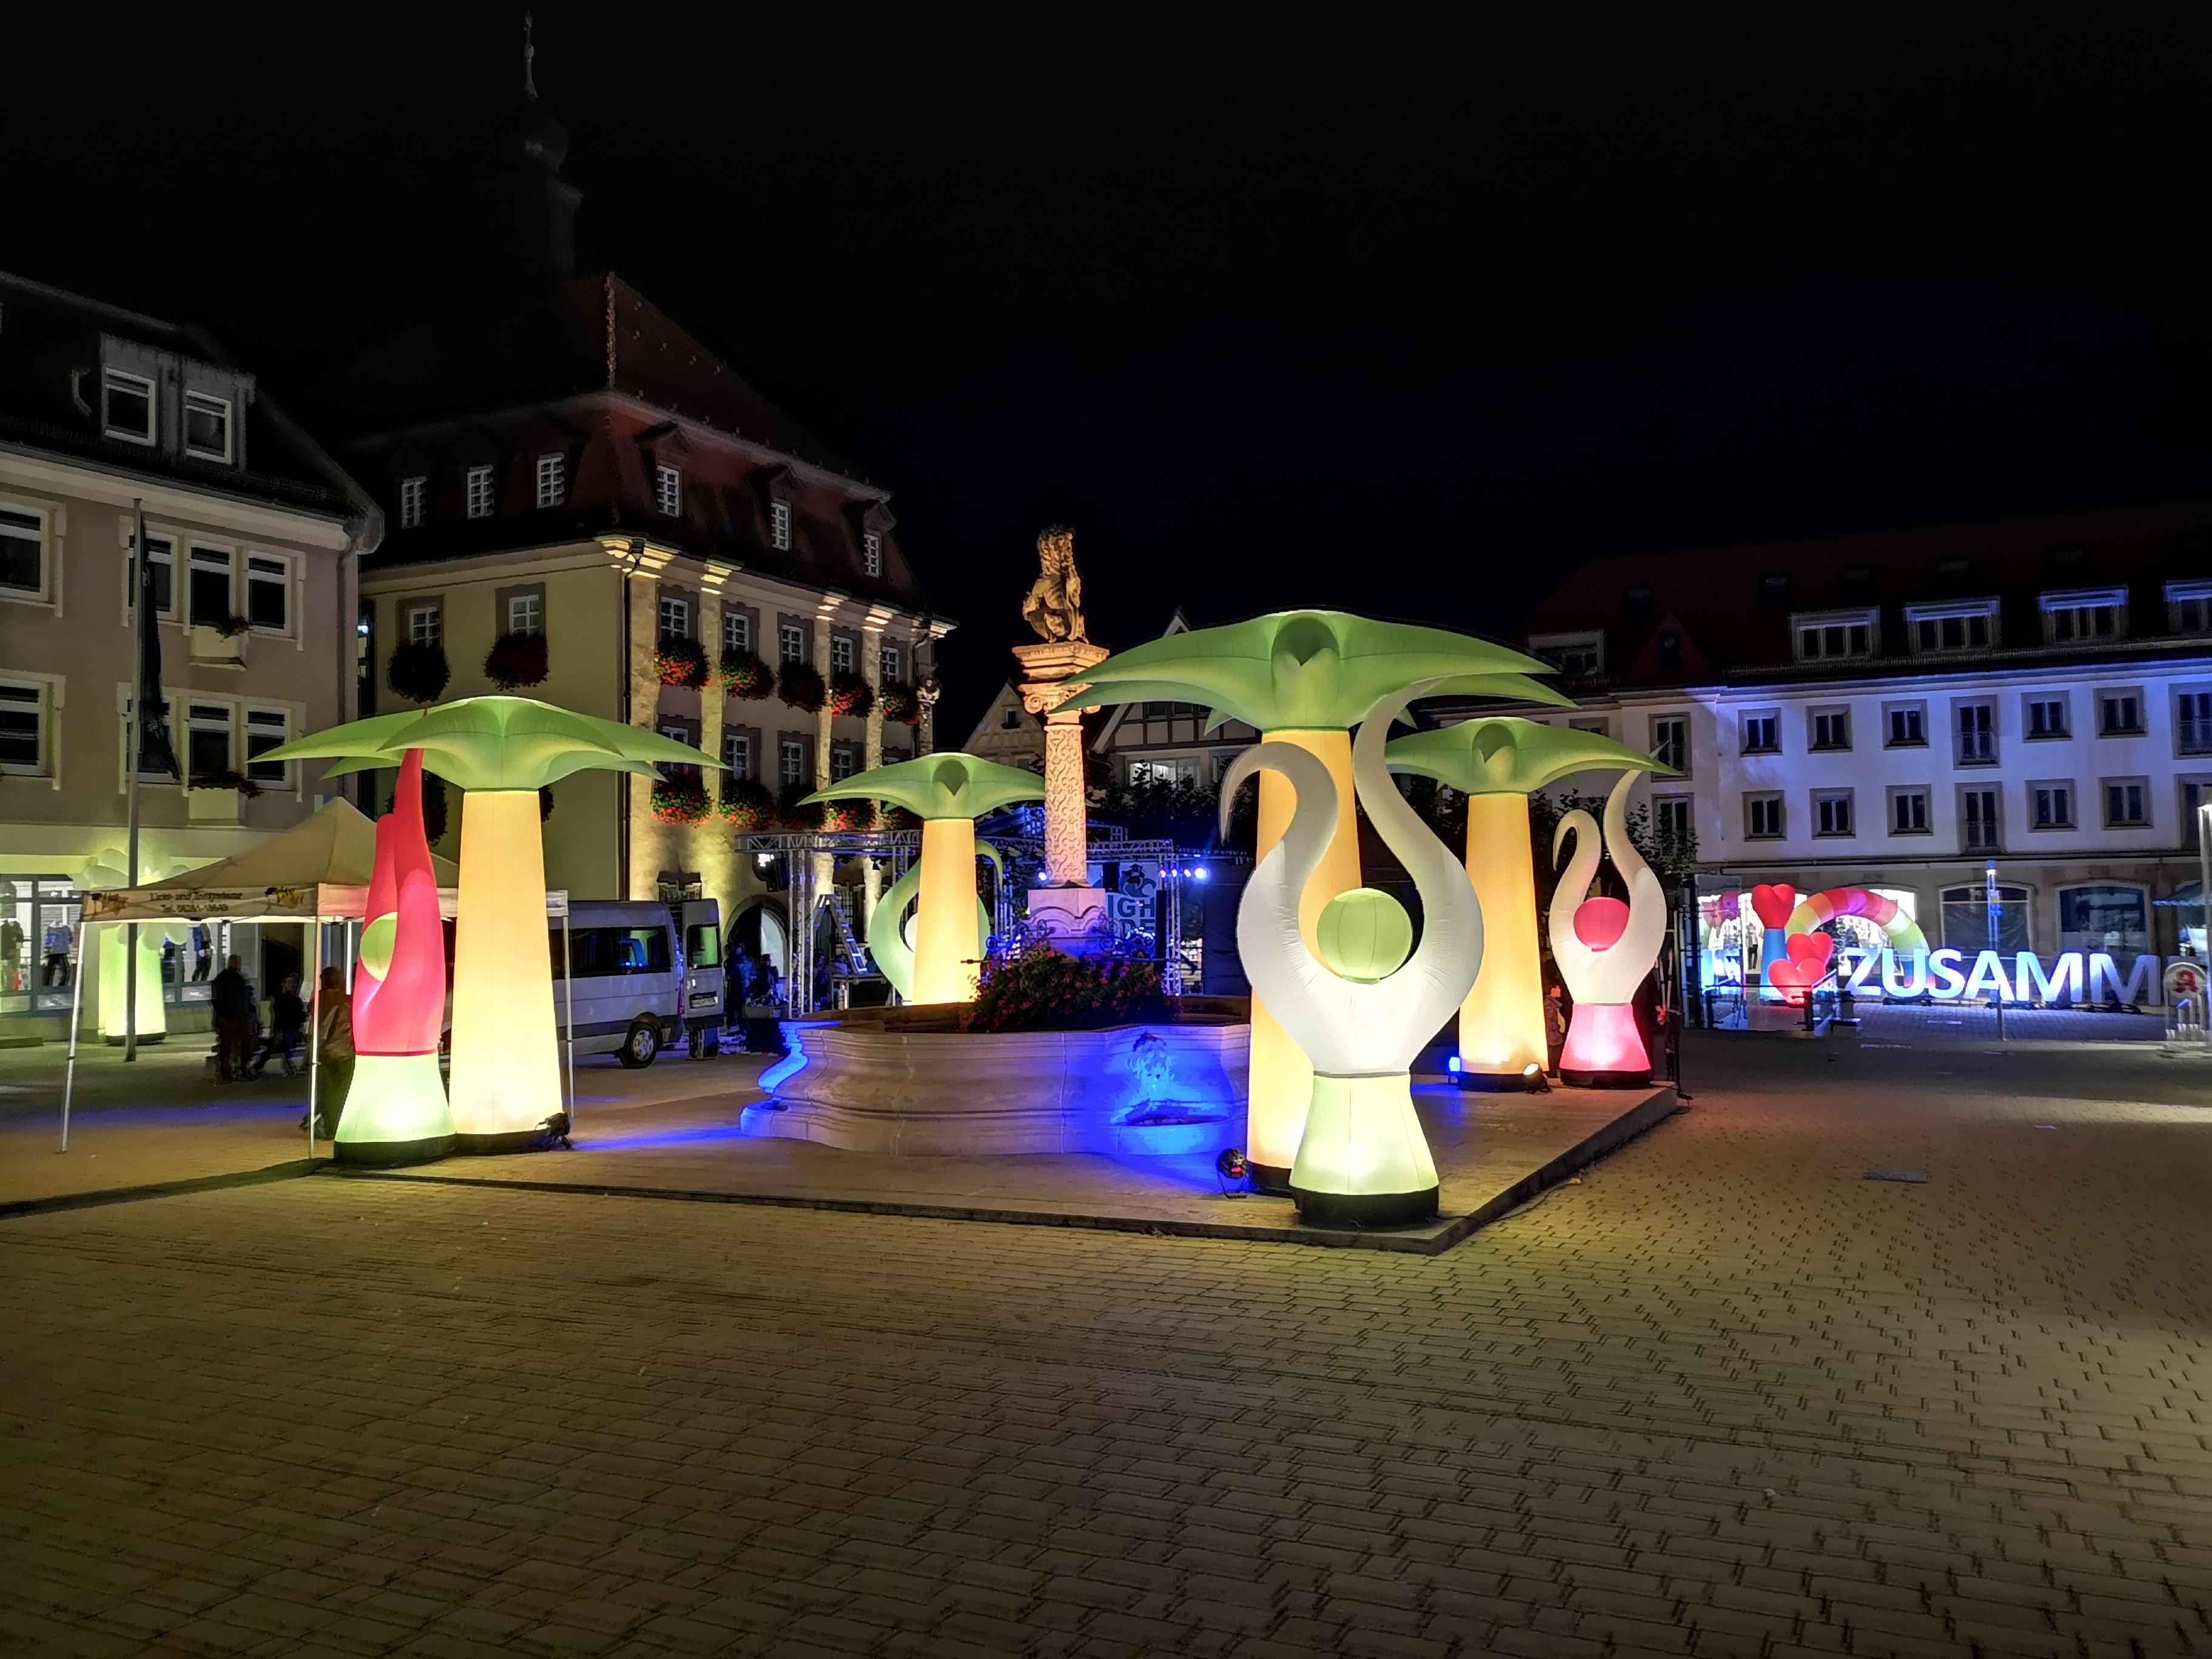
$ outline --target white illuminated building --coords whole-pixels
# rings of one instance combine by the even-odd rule
[[[2197,825],[2212,781],[2212,505],[2179,506],[1594,562],[1538,609],[1523,636],[1533,651],[1559,663],[1582,708],[1559,717],[1674,762],[1683,776],[1639,781],[1638,793],[1660,823],[1695,829],[1702,892],[1788,883],[1801,895],[1854,886],[1885,894],[1919,923],[1931,948],[2016,954],[2109,953],[2124,975],[2138,957],[2203,949]],[[1985,882],[1996,870],[1999,937],[1992,942]]]

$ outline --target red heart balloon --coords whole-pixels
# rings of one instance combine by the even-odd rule
[[[1805,993],[1822,977],[1821,970],[1808,963],[1791,958],[1781,958],[1770,963],[1765,970],[1769,983],[1776,989],[1783,992],[1792,1002],[1802,1002]]]
[[[1786,941],[1787,954],[1791,962],[1814,969],[1815,979],[1825,971],[1835,947],[1832,935],[1814,932],[1790,936]]]
[[[1787,884],[1753,885],[1750,891],[1753,908],[1765,927],[1771,929],[1779,929],[1784,927],[1796,903],[1794,890]]]

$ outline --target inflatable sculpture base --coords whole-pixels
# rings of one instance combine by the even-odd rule
[[[1436,1218],[1440,1181],[1412,1102],[1408,1073],[1381,1076],[1340,1077],[1317,1073],[1297,1159],[1286,1184],[1301,1220],[1310,1224],[1358,1227],[1417,1225]]]
[[[1559,1064],[1560,1079],[1571,1086],[1606,1089],[1645,1088],[1651,1083],[1652,1068],[1631,1006],[1615,1004],[1583,1004],[1575,1007]]]
[[[335,1159],[343,1165],[387,1167],[434,1161],[453,1152],[456,1137],[448,1131],[422,1134],[423,1126],[450,1124],[445,1087],[436,1053],[390,1055],[365,1054],[356,1059],[352,1085],[334,1143]]]

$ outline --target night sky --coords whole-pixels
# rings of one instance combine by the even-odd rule
[[[2212,13],[2082,7],[2067,21],[2008,9],[1511,8],[1479,31],[1462,12],[1237,9],[1194,32],[1195,9],[1034,8],[967,21],[936,9],[538,4],[538,86],[570,135],[583,269],[612,267],[893,494],[904,544],[949,616],[944,740],[955,744],[1006,672],[1041,526],[1073,524],[1097,637],[1123,645],[1157,632],[1178,602],[1200,623],[1297,605],[1342,605],[1497,633],[1589,556],[2210,494]],[[433,308],[487,253],[475,197],[520,76],[519,10],[397,6],[343,10],[75,8],[71,18],[11,16],[0,268],[211,328],[282,397]]]

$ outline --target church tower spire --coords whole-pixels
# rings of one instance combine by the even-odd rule
[[[569,142],[562,125],[541,106],[535,80],[534,16],[525,11],[522,95],[512,116],[498,185],[505,237],[501,287],[516,295],[541,291],[568,280],[575,272],[574,223],[581,193],[559,176]]]

